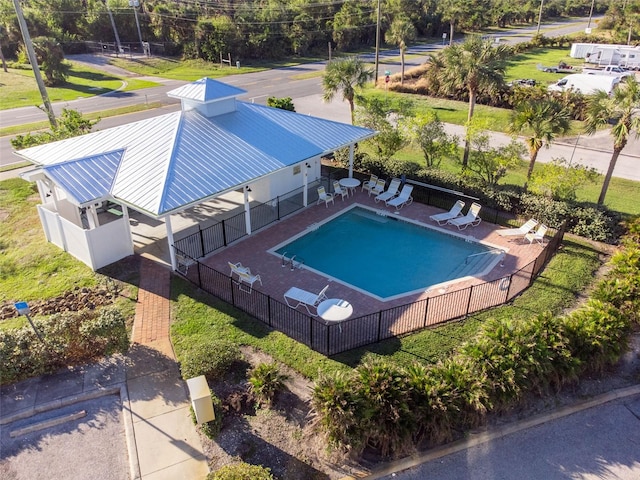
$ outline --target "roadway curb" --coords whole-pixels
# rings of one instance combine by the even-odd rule
[[[635,385],[602,394],[585,401],[564,407],[554,411],[538,415],[525,420],[504,426],[485,430],[476,430],[469,433],[469,438],[462,439],[433,449],[421,454],[416,454],[398,461],[389,462],[384,466],[364,475],[355,477],[349,476],[344,477],[340,480],[354,480],[358,479],[375,480],[422,464],[512,434],[598,406],[617,400],[640,394],[640,385]]]
[[[24,410],[11,415],[5,416],[0,418],[0,425],[5,425],[15,421],[31,417],[37,414],[61,408],[81,402],[98,398],[104,396],[121,393],[121,386],[112,387],[94,390],[90,392],[80,394],[67,397],[38,405]]]
[[[131,480],[137,480],[141,478],[141,473],[137,449],[137,443],[136,441],[131,408],[127,385],[123,384],[120,389],[126,443],[128,452]]]

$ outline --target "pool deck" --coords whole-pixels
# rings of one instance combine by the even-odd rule
[[[324,202],[307,208],[265,228],[201,260],[205,264],[228,275],[230,271],[227,262],[239,262],[261,276],[262,286],[255,284],[256,289],[281,301],[285,292],[292,286],[317,293],[328,284],[327,298],[343,298],[354,306],[353,318],[393,307],[407,304],[432,296],[465,288],[475,284],[502,278],[522,268],[534,260],[540,253],[541,247],[538,243],[531,244],[522,237],[505,238],[495,232],[503,227],[482,221],[478,226],[459,231],[455,226],[438,227],[443,230],[485,242],[508,251],[501,267],[499,262],[490,272],[479,278],[471,277],[448,283],[444,289],[439,287],[387,301],[382,301],[346,286],[326,276],[317,274],[304,268],[291,270],[288,266],[283,268],[281,258],[267,251],[302,232],[314,224],[321,222],[356,203],[368,207],[387,211],[389,215],[395,215],[395,209],[385,206],[383,202],[375,203],[373,195],[369,196],[358,188],[354,195],[343,200],[339,197],[335,199],[335,203],[325,206]],[[443,210],[415,202],[399,210],[398,216],[434,226],[438,226],[428,217]],[[363,271],[376,268],[376,260],[372,259],[370,264],[352,266]],[[369,241],[363,237],[362,242]]]

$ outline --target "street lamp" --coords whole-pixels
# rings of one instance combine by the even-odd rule
[[[137,10],[140,4],[139,5],[139,0],[129,0],[129,6],[133,8],[134,12],[137,29],[140,43],[141,44],[142,52],[145,52],[144,43],[142,39],[140,26],[138,17],[137,12]]]

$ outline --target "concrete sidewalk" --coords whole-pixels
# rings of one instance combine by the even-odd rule
[[[190,402],[185,382],[181,378],[169,337],[170,311],[170,270],[141,257],[139,294],[132,337],[133,344],[126,357],[114,356],[92,365],[71,368],[56,374],[31,379],[0,388],[0,424],[3,430],[13,430],[16,423],[43,413],[56,411],[64,407],[111,395],[119,395],[126,443],[121,450],[126,453],[131,478],[148,480],[181,479],[204,479],[209,471],[196,428],[190,417]],[[71,435],[79,434],[72,424],[64,433]],[[79,451],[67,460],[75,462],[83,457]],[[87,473],[95,466],[87,465]],[[17,472],[29,470],[17,468]],[[62,456],[71,452],[60,452]]]

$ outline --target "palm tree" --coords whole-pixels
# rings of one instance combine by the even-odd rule
[[[406,42],[415,39],[416,33],[415,27],[409,18],[403,16],[401,17],[396,17],[391,24],[390,29],[386,32],[385,39],[388,43],[393,43],[398,45],[399,47],[401,59],[401,86],[404,80],[405,64],[404,59],[405,61]]]
[[[614,142],[612,156],[605,177],[598,201],[599,206],[603,204],[613,172],[619,156],[627,143],[629,135],[635,132],[636,138],[640,137],[640,84],[633,77],[628,78],[615,89],[611,97],[603,91],[599,91],[588,99],[585,123],[585,132],[590,135],[594,134],[598,128],[612,125],[610,132]]]
[[[469,98],[468,125],[472,119],[478,93],[482,91],[491,91],[504,83],[504,74],[510,49],[505,45],[495,45],[489,40],[482,40],[480,36],[476,35],[470,37],[461,44],[453,44],[441,51],[438,58],[434,58],[433,67],[437,68],[436,75],[442,89],[450,93],[454,93],[465,88],[468,92]],[[463,169],[467,165],[470,145],[469,138],[466,138],[463,160]]]
[[[356,93],[356,88],[362,88],[374,75],[373,70],[366,68],[364,63],[357,57],[347,57],[340,59],[332,60],[327,65],[322,79],[324,93],[322,98],[326,102],[330,102],[338,92],[342,93],[343,100],[348,101],[350,108],[352,125],[353,124],[355,107],[354,101]]]
[[[569,132],[571,128],[569,112],[558,102],[548,97],[535,100],[524,100],[517,104],[512,113],[509,131],[514,134],[525,133],[526,137],[526,143],[530,153],[530,161],[526,180],[530,180],[538,153],[544,144],[547,149],[556,138]]]

